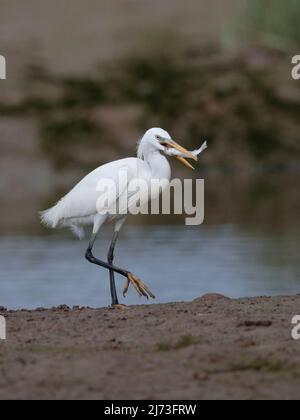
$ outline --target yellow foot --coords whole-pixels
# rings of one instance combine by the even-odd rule
[[[116,304],[118,305],[113,305],[110,307],[111,309],[122,310],[127,310],[128,308],[128,306],[121,304]]]
[[[145,296],[148,300],[149,298],[150,297],[154,299],[155,299],[155,297],[145,284],[137,277],[135,276],[131,273],[130,274],[129,272],[127,281],[123,292],[123,296],[126,297],[130,284],[134,287],[139,297]]]

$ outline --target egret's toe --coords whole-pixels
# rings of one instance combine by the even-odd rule
[[[139,278],[135,276],[131,273],[129,273],[128,276],[123,293],[124,297],[126,297],[130,284],[134,287],[139,297],[145,296],[148,300],[150,296],[153,300],[155,297],[151,291],[149,289]]]

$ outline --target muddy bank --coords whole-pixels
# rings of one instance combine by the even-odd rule
[[[0,399],[207,399],[298,399],[300,395],[300,343],[291,339],[291,318],[300,312],[300,295],[291,297],[255,298],[231,300],[219,295],[208,295],[189,303],[130,307],[124,310],[78,308],[70,309],[64,306],[52,310],[20,311],[16,312],[0,309],[0,314],[5,315],[7,320],[7,341],[0,341]]]

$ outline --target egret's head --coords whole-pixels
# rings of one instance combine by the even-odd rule
[[[184,148],[174,141],[168,132],[160,128],[150,128],[145,134],[139,144],[138,151],[138,156],[141,158],[145,158],[151,154],[159,152],[164,153],[170,148],[175,149],[184,154],[189,155],[190,158],[195,159],[195,157]],[[182,157],[177,157],[177,159],[190,168],[194,169],[187,160]]]

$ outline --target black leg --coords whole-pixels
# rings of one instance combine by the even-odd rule
[[[112,306],[117,305],[119,304],[116,287],[115,280],[115,275],[113,270],[110,270],[110,283],[112,302]],[[108,261],[109,265],[113,265],[114,257],[114,252],[118,237],[119,232],[115,231],[110,247],[108,255]]]
[[[86,259],[91,263],[102,267],[112,271],[121,275],[127,278],[129,277],[130,272],[114,266],[98,259],[94,256],[92,252],[95,240],[95,238],[93,238],[90,243],[85,255]]]

